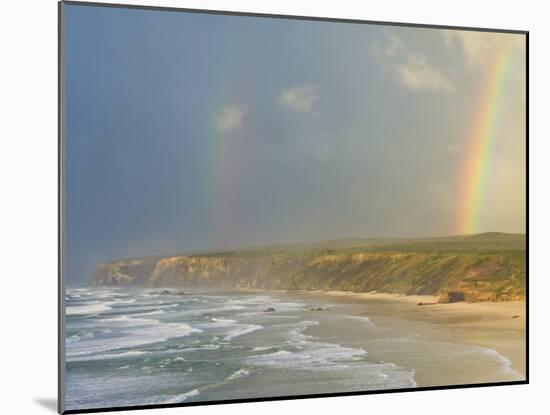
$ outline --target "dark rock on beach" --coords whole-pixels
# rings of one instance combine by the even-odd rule
[[[439,303],[450,303],[461,302],[465,301],[465,296],[464,292],[456,291],[450,291],[446,293],[442,293],[439,297]]]

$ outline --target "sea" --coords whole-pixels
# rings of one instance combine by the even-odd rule
[[[395,341],[355,306],[330,302],[325,298],[302,298],[263,292],[216,292],[150,288],[139,289],[102,288],[67,288],[65,318],[66,359],[65,366],[65,409],[82,409],[275,397],[389,389],[415,388],[415,370],[370,354],[368,344],[363,339]],[[348,335],[338,331],[345,326]]]

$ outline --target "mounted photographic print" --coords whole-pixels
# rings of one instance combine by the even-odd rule
[[[527,326],[527,32],[134,6],[60,2],[60,279],[59,410],[66,413],[284,399],[527,383]]]

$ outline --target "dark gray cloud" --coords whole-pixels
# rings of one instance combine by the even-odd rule
[[[458,205],[457,186],[483,69],[474,65],[482,49],[470,43],[478,41],[435,30],[358,25],[71,6],[67,6],[67,118],[66,255],[69,284],[88,282],[96,263],[107,259],[284,242],[308,241],[355,236],[428,236],[454,233]],[[524,224],[524,117],[517,85],[521,85],[521,75],[502,93],[505,106],[500,137],[489,154],[492,161],[483,230],[522,231]],[[518,48],[516,59],[521,63],[522,51]]]

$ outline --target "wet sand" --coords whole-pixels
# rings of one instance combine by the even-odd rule
[[[437,296],[407,296],[377,293],[320,292],[288,292],[289,295],[312,299],[316,298],[339,305],[349,305],[349,312],[359,317],[367,317],[374,323],[369,331],[361,332],[354,328],[320,326],[309,331],[312,335],[330,336],[355,345],[363,344],[371,359],[391,362],[414,370],[417,386],[436,386],[458,384],[483,383],[524,380],[526,371],[526,336],[525,331],[526,305],[523,301],[503,302],[436,304]],[[429,303],[419,307],[418,303]]]

